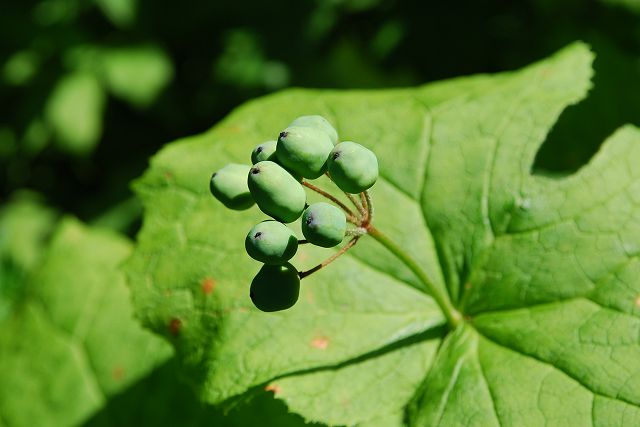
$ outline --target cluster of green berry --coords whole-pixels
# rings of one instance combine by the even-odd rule
[[[255,225],[246,236],[245,249],[250,256],[264,264],[252,282],[250,290],[251,299],[257,308],[264,311],[276,311],[290,308],[298,299],[301,277],[305,276],[288,262],[296,253],[299,243],[308,243],[327,248],[333,247],[341,243],[347,233],[347,218],[354,222],[349,210],[336,199],[306,181],[318,178],[325,173],[347,196],[365,192],[375,183],[378,177],[378,162],[374,153],[361,145],[350,141],[339,142],[337,131],[323,116],[313,115],[299,117],[280,133],[278,139],[260,144],[251,153],[252,166],[237,164],[229,164],[212,174],[210,182],[210,192],[229,209],[243,210],[257,204],[260,210],[272,218]],[[344,209],[322,202],[308,205],[304,186],[319,192],[335,202]],[[306,240],[299,241],[295,234],[286,224],[296,220],[302,216],[301,229]]]

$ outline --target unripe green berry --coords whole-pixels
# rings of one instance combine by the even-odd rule
[[[322,247],[332,247],[337,245],[343,240],[346,230],[346,218],[344,212],[335,206],[323,202],[319,202],[311,205],[304,211],[302,221],[302,231],[305,237],[309,242]]]
[[[298,247],[298,239],[294,232],[285,225],[279,222],[271,220],[267,220],[256,225],[250,230],[245,239],[245,248],[248,254],[255,260],[268,264],[282,264],[286,262],[294,256]]]
[[[255,164],[259,162],[268,160],[277,163],[282,166],[279,162],[275,153],[276,149],[277,141],[273,140],[271,141],[267,141],[255,147],[251,155],[252,163]],[[297,173],[283,167],[286,170],[298,181],[302,183],[303,177]]]
[[[293,306],[298,300],[300,285],[300,280],[297,270],[289,262],[281,265],[264,265],[253,279],[250,289],[250,296],[255,306],[262,311],[269,312],[284,310]]]
[[[379,174],[377,157],[372,151],[359,144],[349,141],[344,141],[335,146],[330,155],[328,161],[328,170],[331,178],[341,190],[354,194],[362,192],[373,186],[377,179]]]
[[[299,126],[308,127],[312,127],[321,130],[327,134],[335,146],[338,142],[338,135],[336,129],[330,124],[328,120],[323,117],[319,115],[308,115],[299,117],[292,122],[289,127]]]
[[[232,163],[213,173],[210,180],[210,190],[213,196],[229,209],[238,210],[244,210],[253,206],[254,202],[249,190],[246,177],[249,172],[250,167],[246,165]]]
[[[326,171],[327,157],[333,148],[333,144],[330,138],[324,131],[311,127],[296,126],[286,128],[279,136],[276,149],[276,155],[279,162],[285,167],[306,178],[313,179],[317,178]]]
[[[270,160],[274,161],[277,141],[271,140],[262,143],[255,147],[251,154],[252,165],[261,161]]]
[[[281,222],[287,223],[292,222],[299,218],[303,211],[306,203],[306,195],[302,186],[292,175],[275,162],[269,161],[261,161],[254,165],[249,171],[247,181],[250,192],[258,206],[264,213]]]

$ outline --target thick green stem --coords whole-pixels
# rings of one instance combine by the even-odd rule
[[[461,322],[462,317],[458,311],[454,308],[447,294],[437,287],[424,271],[402,248],[373,226],[368,226],[368,234],[376,240],[405,264],[418,278],[422,282],[429,293],[433,298],[440,308],[445,316],[449,325],[453,329]]]

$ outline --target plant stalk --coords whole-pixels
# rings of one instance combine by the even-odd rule
[[[352,194],[345,192],[344,193],[346,196],[352,203],[357,209],[363,219],[366,215],[366,211],[364,207],[360,204]]]
[[[357,225],[358,221],[356,215],[343,203],[335,197],[329,193],[312,184],[307,181],[303,181],[302,185],[321,195],[329,200],[333,202],[341,208],[345,212],[348,221]]]
[[[447,294],[437,287],[420,266],[399,246],[376,228],[370,225],[368,228],[368,234],[376,240],[392,253],[410,269],[418,278],[423,284],[440,308],[445,316],[450,327],[453,329],[461,322],[462,318],[461,314],[454,308]]]
[[[321,263],[310,269],[306,271],[302,271],[298,273],[300,280],[308,276],[325,267],[334,261],[345,253],[356,244],[358,240],[361,236],[355,236],[341,249],[333,255]]]

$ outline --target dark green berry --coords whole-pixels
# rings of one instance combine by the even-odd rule
[[[303,211],[306,203],[306,195],[300,182],[295,179],[292,175],[275,162],[269,161],[261,161],[254,165],[249,171],[247,181],[250,192],[258,206],[264,213],[281,222],[287,223],[292,222],[299,218]]]
[[[255,147],[251,154],[252,165],[261,161],[270,160],[274,161],[277,141],[271,140],[262,143]]]
[[[323,202],[319,202],[311,205],[304,211],[302,221],[302,231],[305,237],[309,242],[322,247],[332,247],[337,245],[343,240],[346,230],[346,218],[344,212],[335,206]]]
[[[244,210],[250,208],[254,203],[247,184],[247,174],[249,173],[250,167],[246,165],[232,163],[213,173],[210,180],[210,190],[213,196],[228,208],[236,210]]]
[[[279,136],[276,149],[276,155],[279,162],[288,169],[306,178],[311,179],[317,178],[326,171],[326,165],[328,156],[334,146],[328,135],[324,132],[313,127],[294,126],[286,128]]]
[[[250,289],[250,297],[255,306],[262,311],[269,312],[284,310],[290,308],[297,302],[300,288],[300,280],[297,270],[289,262],[281,265],[264,265],[253,279]]]
[[[338,135],[336,129],[332,126],[328,120],[323,117],[319,115],[308,115],[299,117],[292,122],[289,127],[299,126],[308,127],[312,127],[321,130],[327,134],[331,140],[334,145],[338,143]]]
[[[328,170],[331,178],[341,190],[353,194],[362,192],[373,186],[379,175],[377,158],[372,151],[359,144],[349,141],[344,141],[335,146],[330,155],[328,161]]]
[[[256,225],[250,230],[245,239],[245,248],[248,254],[255,260],[268,264],[282,264],[286,262],[294,256],[298,247],[298,239],[294,232],[285,225],[279,222],[271,220],[267,220]]]

